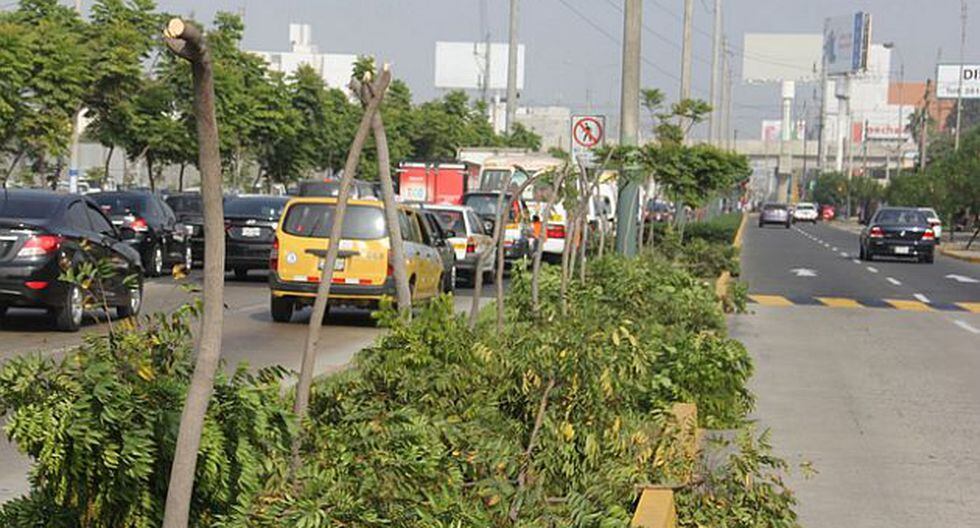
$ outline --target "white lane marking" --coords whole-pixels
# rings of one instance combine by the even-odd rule
[[[900,286],[902,283],[899,281],[891,277],[887,277],[886,280],[890,283],[896,286]]]
[[[858,259],[852,259],[852,262],[856,264],[861,264],[861,261]]]
[[[838,251],[838,248],[836,247],[834,247],[833,246],[832,251],[836,251],[834,252]]]
[[[960,283],[976,283],[980,282],[978,280],[971,277],[953,274],[949,274],[944,277],[948,279],[954,280]]]
[[[953,320],[953,322],[955,325],[973,334],[980,335],[980,329],[978,329],[969,324],[964,321],[957,319]]]
[[[805,268],[797,268],[789,270],[798,277],[816,277],[817,275],[816,270]]]
[[[932,302],[926,296],[920,293],[914,293],[913,296],[922,303],[929,304]]]
[[[847,252],[840,252],[840,255],[845,258],[847,258],[849,256]]]
[[[830,244],[826,243],[823,243],[823,244],[826,248],[830,248],[831,247]]]
[[[878,273],[878,269],[870,266],[867,266],[867,270],[872,273]]]

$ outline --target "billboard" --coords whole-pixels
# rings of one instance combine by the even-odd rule
[[[743,44],[743,58],[742,77],[745,82],[755,82],[808,81],[815,79],[820,67],[822,38],[820,34],[793,34],[749,33],[744,35]]]
[[[782,120],[762,120],[761,125],[761,140],[767,142],[776,142],[781,141],[782,131]],[[797,140],[804,139],[806,132],[806,120],[798,120],[793,123],[793,127],[791,131],[791,140]]]
[[[936,94],[938,99],[958,99],[961,80],[963,89],[962,98],[967,99],[980,99],[980,65],[976,64],[963,65],[955,64],[940,64],[937,68]]]
[[[867,66],[867,57],[871,39],[871,19],[870,14],[859,12],[849,16],[828,18],[825,23],[824,40],[824,58],[826,62],[827,74],[832,75],[843,75],[863,71]]]
[[[436,42],[435,55],[435,84],[436,88],[461,89],[483,89],[484,79],[489,73],[489,90],[506,90],[507,81],[508,43],[491,43],[488,55],[486,42]],[[525,49],[524,45],[518,45],[517,62],[517,90],[524,90],[524,65]]]

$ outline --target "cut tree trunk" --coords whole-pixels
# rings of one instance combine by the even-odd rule
[[[507,174],[504,179],[498,199],[492,239],[492,250],[496,252],[498,261],[496,263],[499,268],[503,263],[503,235],[504,231],[503,222],[504,204],[507,193],[506,190],[510,184],[510,175]],[[482,271],[481,267],[484,260],[484,255],[481,251],[478,261],[475,273],[480,276],[475,279],[474,295],[471,307],[469,324],[470,328],[474,328],[477,322],[482,292]]]
[[[568,172],[567,165],[563,171],[559,174],[553,186],[553,191],[552,195],[546,203],[545,207],[542,212],[541,223],[542,227],[538,237],[538,241],[535,251],[532,263],[531,290],[532,298],[532,312],[537,315],[540,308],[540,271],[544,247],[548,240],[547,227],[555,203],[558,199],[561,193],[561,186]],[[566,237],[565,244],[570,243]]]

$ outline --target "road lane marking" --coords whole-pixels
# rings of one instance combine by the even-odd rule
[[[820,302],[829,307],[836,308],[863,308],[863,306],[854,299],[835,297],[816,297]]]
[[[849,254],[846,252],[840,252],[840,255],[844,258],[848,258]]]
[[[962,302],[960,303],[956,303],[956,305],[965,310],[972,313],[980,313],[980,302]]]
[[[805,268],[796,268],[789,271],[797,277],[816,277],[817,275],[816,270]]]
[[[886,280],[890,283],[896,286],[900,286],[902,283],[899,281],[891,277],[886,277]]]
[[[910,300],[885,299],[886,302],[895,308],[899,310],[921,312],[927,312],[932,311],[932,308],[923,302]]]
[[[976,279],[969,277],[953,274],[949,274],[944,277],[948,279],[954,280],[960,283],[976,283],[980,282]]]
[[[858,259],[852,259],[852,262],[856,264],[861,264],[861,261]]]
[[[868,266],[867,269],[869,272],[874,273],[878,273],[878,269],[870,266]]]
[[[777,295],[748,295],[752,300],[759,304],[767,306],[778,306],[782,307],[793,306],[793,303],[784,297]]]
[[[928,304],[932,303],[931,302],[926,296],[920,293],[914,293],[913,296],[914,297],[921,302]]]
[[[832,247],[832,251],[833,251],[837,252],[838,250],[838,248],[836,247]]]
[[[954,319],[953,322],[955,325],[971,333],[976,335],[980,335],[980,329],[978,329],[966,322],[958,319]]]

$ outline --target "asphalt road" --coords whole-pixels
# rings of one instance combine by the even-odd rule
[[[773,432],[774,449],[793,464],[810,462],[819,473],[807,480],[799,470],[788,480],[800,499],[801,523],[809,527],[917,527],[975,526],[980,518],[980,441],[980,313],[971,312],[980,304],[980,283],[958,282],[947,274],[980,280],[980,266],[938,256],[934,265],[900,262],[855,262],[857,235],[823,225],[760,229],[750,222],[743,244],[742,275],[758,302],[750,305],[751,314],[730,318],[732,336],[744,342],[757,362],[753,386],[758,398],[755,417]]]
[[[265,275],[255,272],[245,281],[237,281],[228,275],[225,288],[225,313],[222,358],[229,372],[243,361],[255,369],[277,364],[297,372],[308,329],[310,308],[295,314],[290,324],[273,323],[269,312],[268,289]],[[83,330],[76,334],[61,333],[53,330],[50,320],[43,312],[11,309],[0,326],[0,363],[9,358],[32,353],[56,356],[65,350],[80,343],[85,334],[106,332],[106,326],[88,315]],[[333,309],[323,328],[318,348],[315,371],[320,374],[343,368],[358,351],[372,343],[380,332],[367,310]],[[28,461],[0,434],[0,503],[26,492]],[[169,277],[149,280],[146,286],[144,313],[169,312],[189,300],[189,294]],[[456,294],[457,309],[468,309],[472,300],[472,289],[459,289]],[[484,287],[483,298],[493,297],[493,287]],[[190,280],[200,281],[199,273],[195,273]]]

